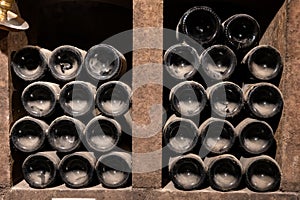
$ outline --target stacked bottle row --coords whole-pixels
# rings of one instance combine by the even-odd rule
[[[17,150],[28,153],[39,151],[49,144],[52,150],[55,150],[59,152],[68,153],[80,149],[80,147],[84,146],[84,148],[92,152],[107,152],[116,149],[119,142],[120,142],[123,131],[121,124],[117,120],[100,115],[95,117],[86,125],[79,120],[68,116],[61,116],[57,118],[48,126],[48,124],[41,120],[27,116],[20,119],[13,124],[10,134],[12,143]]]
[[[172,158],[169,160],[169,170],[171,179],[177,188],[183,190],[188,190],[199,189],[207,187],[207,182],[214,190],[225,191],[236,190],[244,187],[242,183],[245,179],[246,186],[250,189],[254,191],[260,192],[273,191],[278,189],[281,181],[281,171],[279,166],[273,158],[264,155],[248,158],[241,157],[239,161],[235,156],[229,154],[225,154],[215,157],[208,157],[203,160],[196,154],[188,154]]]
[[[169,160],[168,166],[169,178],[177,188],[185,190],[200,189],[209,185],[214,189],[222,191],[236,190],[244,187],[243,180],[249,189],[262,192],[278,190],[280,184],[281,174],[280,167],[272,157],[277,144],[274,136],[283,108],[283,95],[277,86],[281,78],[283,63],[281,55],[277,49],[268,45],[258,45],[260,38],[260,25],[252,16],[245,14],[236,14],[222,21],[211,8],[203,6],[195,6],[183,14],[177,25],[176,36],[178,43],[168,48],[164,55],[164,85],[165,104],[168,118],[163,129],[163,142],[167,149],[163,156],[164,161]]]
[[[264,121],[248,118],[244,120],[235,128],[229,121],[216,118],[210,118],[201,124],[202,125],[198,128],[192,120],[184,118],[180,118],[173,115],[166,123],[163,129],[163,136],[164,142],[170,150],[176,154],[182,154],[195,151],[197,149],[201,157],[205,157],[208,152],[215,155],[218,155],[226,153],[234,153],[231,149],[238,150],[241,148],[241,152],[235,154],[238,155],[242,152],[248,155],[259,155],[268,152],[275,142],[274,133],[272,127]],[[240,147],[236,148],[236,146]]]
[[[184,81],[171,88],[169,96],[169,103],[173,112],[180,116],[188,118],[199,117],[203,112],[207,112],[209,105],[213,116],[224,118],[232,118],[240,114],[242,110],[247,110],[249,116],[251,116],[262,119],[271,118],[277,115],[282,111],[283,105],[283,98],[281,92],[275,85],[268,83],[259,83],[246,85],[242,88],[235,83],[226,81],[215,84],[205,90],[203,86],[199,83],[194,81]]]
[[[126,60],[123,54],[122,54],[115,48],[110,45],[104,44],[99,44],[90,48],[87,52],[73,46],[67,45],[60,46],[52,51],[36,46],[31,46],[29,45],[22,48],[13,54],[12,57],[11,65],[16,75],[23,80],[28,81],[36,81],[46,77],[49,70],[54,78],[60,81],[67,82],[76,79],[102,82],[118,78],[124,73],[126,72],[127,66]]]
[[[28,85],[23,91],[21,97],[22,103],[25,109],[31,116],[38,117],[47,117],[55,112],[57,103],[58,102],[60,106],[66,114],[76,117],[84,115],[95,110],[95,104],[101,113],[107,116],[120,116],[125,114],[130,109],[131,103],[131,88],[125,83],[118,81],[111,81],[101,84],[98,89],[90,83],[82,81],[72,81],[66,84],[61,89],[58,84],[42,81],[38,81]]]
[[[131,170],[131,155],[125,152],[118,152],[114,151],[103,155],[97,160],[95,156],[90,152],[77,152],[67,155],[60,159],[56,152],[41,152],[28,156],[23,163],[22,168],[25,179],[31,187],[38,188],[44,188],[54,186],[63,182],[69,187],[74,188],[81,188],[90,186],[99,182],[105,187],[112,188],[126,187],[130,184]],[[97,179],[95,178],[95,174],[97,175]]]
[[[13,153],[23,152],[24,160],[22,167],[23,176],[25,180],[31,187],[40,188],[50,187],[64,182],[67,187],[78,188],[92,186],[100,182],[103,186],[111,188],[126,187],[131,184],[131,122],[130,118],[131,98],[131,87],[117,78],[126,72],[127,65],[125,57],[114,47],[104,44],[92,46],[87,52],[73,46],[65,45],[59,47],[52,51],[35,46],[26,46],[13,53],[11,63],[14,84],[20,82],[15,88],[19,99],[26,114],[14,122],[10,131],[10,136]],[[93,177],[97,174],[97,178]]]
[[[206,49],[199,55],[197,49],[185,43],[173,45],[165,52],[164,57],[165,69],[171,77],[180,80],[193,79],[197,73],[201,75],[203,84],[208,85],[208,86],[224,80],[231,80],[238,83],[238,84],[258,82],[266,82],[277,83],[282,71],[282,61],[280,53],[274,47],[267,45],[261,45],[251,49],[239,63],[236,53],[227,46],[223,45],[214,45]]]

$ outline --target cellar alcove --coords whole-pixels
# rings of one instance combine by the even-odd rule
[[[22,16],[30,25],[30,29],[26,30],[24,35],[20,36],[24,42],[9,49],[11,58],[17,50],[25,45],[35,45],[52,51],[56,48],[62,45],[71,45],[87,52],[93,46],[102,43],[111,45],[124,54],[127,62],[127,74],[119,79],[131,86],[132,70],[132,28],[133,24],[132,15],[132,1],[106,1],[101,0],[81,1],[58,0],[52,1],[30,1],[17,1],[17,5]],[[28,115],[22,105],[21,98],[22,91],[29,83],[20,79],[12,70],[10,70],[11,80],[11,96],[11,126],[20,118]],[[29,154],[18,151],[11,145],[11,155],[13,160],[12,171],[12,184],[17,187],[24,188],[28,187],[24,181],[21,171],[22,163]],[[122,134],[122,138],[118,145],[121,149],[131,152],[131,133],[129,128],[126,134]],[[46,75],[39,81],[45,81],[57,83],[61,88],[67,83],[56,79],[51,74],[49,70]],[[43,117],[42,120],[49,124],[57,117],[64,114],[59,106],[56,106],[53,116]],[[87,79],[83,73],[74,80],[90,82],[96,86],[102,84],[88,78]],[[54,150],[47,143],[40,151],[50,151]],[[76,151],[89,151],[83,145]],[[90,116],[83,120],[85,124],[90,120]],[[91,184],[91,187],[95,186],[99,188],[99,184]],[[114,36],[121,33],[123,36]],[[60,184],[54,186],[62,187]],[[125,189],[130,190],[130,186]]]
[[[11,90],[13,91],[10,78],[8,52],[15,50],[23,42],[24,32],[10,33],[0,41],[2,53],[0,54],[1,66],[4,72],[0,74],[0,93],[3,97],[0,102],[3,123],[0,126],[3,135],[0,139],[0,151],[5,152],[1,156],[2,164],[0,168],[0,199],[10,200],[19,199],[38,199],[69,198],[112,199],[156,199],[176,199],[180,200],[185,199],[277,199],[295,200],[299,198],[300,186],[299,139],[299,122],[298,111],[300,94],[297,89],[300,84],[298,78],[300,74],[298,67],[300,53],[295,49],[300,48],[299,41],[298,19],[300,7],[300,0],[282,1],[257,1],[220,0],[206,1],[189,0],[185,1],[177,0],[133,0],[133,2],[119,0],[115,1],[104,1],[110,5],[105,8],[111,7],[112,2],[119,7],[116,20],[121,18],[125,7],[130,14],[131,19],[125,20],[128,26],[119,26],[123,23],[118,22],[117,26],[106,30],[117,30],[109,33],[99,27],[96,32],[84,33],[83,29],[91,31],[91,26],[87,24],[81,24],[84,20],[96,15],[94,9],[81,9],[85,2],[92,8],[96,1],[66,0],[64,4],[80,10],[79,12],[67,9],[67,12],[81,23],[75,23],[71,17],[67,18],[70,22],[70,26],[55,25],[55,12],[49,12],[45,17],[49,23],[42,22],[42,11],[38,8],[43,4],[58,8],[56,0],[39,1],[33,0],[18,0],[17,4],[23,18],[37,26],[32,26],[26,33],[26,39],[31,43],[52,49],[67,42],[86,50],[93,44],[97,44],[120,31],[133,28],[154,27],[175,29],[179,17],[189,8],[195,5],[211,5],[220,4],[215,9],[224,19],[230,15],[223,11],[227,7],[229,13],[244,12],[255,15],[261,24],[264,35],[261,42],[274,45],[284,55],[285,67],[280,87],[283,91],[285,103],[283,115],[276,135],[279,142],[276,156],[283,171],[283,181],[280,191],[269,193],[260,193],[252,192],[246,189],[230,192],[218,192],[209,188],[187,192],[176,190],[172,184],[162,185],[162,171],[158,170],[153,173],[147,173],[133,174],[132,187],[123,189],[112,190],[99,187],[94,187],[75,190],[61,186],[45,189],[32,189],[23,181],[19,183],[18,176],[12,169],[13,163],[18,161],[12,159],[9,143],[9,133],[10,127],[17,115],[13,117],[12,106]],[[145,87],[141,87],[133,102],[133,107],[142,108],[138,116],[142,118],[149,113],[142,105],[156,98],[160,100],[164,98],[162,90]],[[137,65],[152,62],[162,64],[163,50],[154,51],[147,49],[141,49],[134,52],[129,56],[133,65]],[[132,147],[133,152],[137,151],[148,152],[153,150],[153,146],[162,148],[161,141],[162,135],[159,133],[150,138],[141,139],[133,137]],[[133,83],[137,81],[141,73],[141,77],[154,76],[160,77],[163,72],[162,68],[149,69],[139,73],[135,73],[135,66],[133,66]],[[133,46],[138,46],[142,43],[152,42],[153,35],[145,33],[142,38],[138,38],[133,34]],[[171,44],[162,42],[163,35],[158,35],[154,42],[161,42],[164,50]],[[78,25],[82,28],[75,28],[76,32],[73,37],[67,37],[70,29],[74,31],[73,27]],[[136,167],[140,167],[142,163],[133,154],[133,162]],[[108,18],[104,18],[104,24],[109,27],[113,26]],[[63,34],[59,36],[57,30],[62,30]],[[151,159],[148,163],[161,161]],[[55,37],[51,38],[47,32],[52,33]],[[85,37],[89,36],[84,40],[75,38]],[[141,130],[133,128],[134,133]],[[286,48],[290,45],[296,48]],[[162,115],[161,111],[156,113]]]
[[[165,0],[163,8],[163,27],[167,29],[164,32],[163,38],[164,52],[171,46],[180,43],[176,37],[176,33],[169,30],[176,30],[176,28],[180,19],[186,11],[195,6],[206,6],[211,8],[218,16],[223,23],[224,21],[233,15],[238,14],[247,14],[255,18],[260,26],[260,34],[263,39],[259,44],[273,44],[273,41],[278,39],[267,36],[266,32],[270,31],[268,28],[272,29],[273,20],[278,14],[279,10],[284,6],[284,0],[274,2],[272,1],[247,1],[223,0],[212,0],[208,1],[204,0],[199,1],[195,0],[179,1],[181,0]],[[167,111],[167,115],[163,117],[168,119],[174,113],[170,107],[170,103],[169,99],[170,89],[172,88],[181,81],[176,80],[169,76],[168,72],[163,69],[163,83],[164,87],[163,92],[163,103],[164,107]],[[162,162],[164,167],[162,173],[162,184],[167,188],[171,188],[175,189],[172,182],[170,183],[168,171],[168,161],[171,154],[165,144],[163,144],[163,151]],[[200,117],[195,117],[194,121],[198,127],[210,116],[209,109],[205,109],[200,113]],[[204,80],[201,74],[196,74],[191,80],[200,83],[206,88],[212,85],[207,85],[206,79]],[[268,122],[271,123],[274,131],[279,132],[275,137],[279,138],[281,133],[277,130],[280,120],[280,116],[276,119],[271,119],[273,120]],[[239,80],[242,75],[238,75],[228,80],[243,86],[242,80]],[[233,150],[229,153],[239,156],[239,151],[235,143]],[[235,126],[242,120],[240,119],[228,119]],[[274,157],[278,156],[275,146],[270,154]],[[192,153],[199,154],[200,156],[199,148],[195,147]],[[223,44],[222,39],[217,41],[213,44]],[[283,59],[285,59],[283,49],[280,49]],[[239,63],[236,68],[241,68],[242,67]],[[198,50],[199,55],[204,50]],[[243,56],[238,59],[238,64]],[[277,82],[283,82],[284,80],[280,80]],[[204,188],[208,187],[206,184]],[[198,49],[200,46],[196,46]],[[276,141],[279,143],[282,141]],[[240,115],[247,114],[244,113]],[[164,143],[163,139],[162,143]]]

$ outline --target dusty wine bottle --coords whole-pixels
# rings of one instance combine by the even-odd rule
[[[22,102],[23,105],[26,111],[31,115],[35,117],[45,117],[50,115],[54,112],[57,101],[59,96],[60,90],[59,85],[53,83],[38,81],[40,82],[35,82],[30,84],[23,90],[21,98]]]
[[[256,155],[264,153],[270,148],[274,141],[274,137],[272,128],[269,124],[263,121],[258,120],[249,118],[246,118],[246,119],[239,123],[239,124],[236,128],[238,134],[240,146],[244,149],[247,153]]]
[[[49,59],[49,67],[54,78],[55,78],[61,81],[69,81],[73,80],[77,77],[81,70],[81,68],[86,52],[73,46],[67,45],[62,45],[64,46],[60,46],[53,50],[51,55]]]
[[[100,85],[100,86],[97,90],[96,95],[96,99],[95,97],[96,104],[101,113],[108,116],[119,116],[124,114],[129,111],[131,104],[131,88],[126,84],[120,81],[111,81]]]
[[[69,115],[76,117],[81,116],[91,111],[94,107],[94,98],[96,91],[96,87],[93,85],[87,82],[79,81],[73,81],[64,85],[64,86],[61,90],[59,97],[59,102],[61,107],[64,111],[66,113]]]
[[[198,129],[194,122],[188,119],[176,117],[175,115],[174,115],[169,118],[164,126],[163,131],[163,136],[164,142],[167,147],[174,152],[179,153],[184,153],[192,151],[196,145],[198,141],[199,133]]]
[[[98,81],[106,81],[117,78],[118,77],[125,73],[127,66],[126,60],[123,54],[118,51],[117,49],[110,45],[104,44],[99,44],[90,48],[87,53],[84,60],[84,67],[89,75],[93,78]]]
[[[217,81],[228,80],[231,76],[234,71],[237,64],[237,59],[235,53],[228,47],[224,45],[214,45],[204,50],[200,56],[200,65],[202,70],[209,78]]]
[[[16,75],[22,79],[26,81],[35,81],[41,79],[45,74],[45,73],[48,69],[48,60],[49,56],[51,53],[49,50],[35,46],[27,45],[22,48],[13,54],[11,60],[11,65]]]
[[[250,73],[255,79],[262,81],[267,81],[271,80],[280,75],[281,71],[282,71],[283,65],[282,58],[278,50],[271,46],[267,45],[261,45],[254,48],[247,53],[242,62],[242,63],[247,65]]]
[[[207,103],[207,95],[205,90],[203,86],[200,84],[196,82],[192,81],[185,81],[178,84],[171,89],[169,97],[169,101],[171,105],[171,109],[175,111],[178,115],[186,117],[190,117],[199,116],[205,107]]]
[[[86,127],[84,131],[84,135],[87,147],[87,148],[91,148],[92,151],[102,152],[106,152],[111,150],[118,144],[122,131],[120,124],[115,120],[113,119],[102,116],[97,116],[91,120],[86,126]]]
[[[53,149],[57,150],[59,152],[70,152],[76,149],[80,146],[81,142],[80,137],[83,133],[85,126],[82,122],[77,119],[66,116],[62,116],[57,118],[50,124],[47,135],[49,144],[51,145]]]
[[[129,153],[123,152],[111,152],[109,153],[101,156],[98,160],[96,166],[96,170],[97,176],[100,181],[104,187],[113,188],[119,188],[129,186],[129,185],[131,181],[131,156]]]
[[[260,39],[260,26],[258,22],[251,16],[246,14],[235,14],[223,22],[223,27],[225,39],[225,44],[226,44],[231,48],[235,50],[242,51],[246,51],[252,48],[257,45]]]
[[[34,152],[42,148],[43,147],[47,132],[48,126],[44,121],[27,116],[16,121],[13,125],[10,132],[11,141],[15,148],[23,152]]]
[[[263,155],[261,156],[254,157],[248,158],[243,158],[243,156],[240,160],[245,170],[245,180],[247,185],[249,189],[254,191],[261,192],[274,191],[278,190],[280,185],[282,172],[277,162],[272,158],[268,156]]]
[[[191,43],[197,42],[197,43],[206,47],[214,43],[217,39],[222,29],[221,21],[217,14],[210,8],[205,6],[195,6],[186,11],[181,18],[177,26],[176,31],[177,40],[184,41],[188,43],[193,42]]]
[[[66,185],[67,186],[71,188],[82,188],[88,186],[93,181],[94,175],[94,171],[96,160],[94,156],[91,152],[76,152],[71,154],[64,156],[59,165],[59,172],[61,177],[63,181]]]
[[[184,155],[173,158],[170,158],[169,163],[169,172],[170,178],[174,184],[175,187],[181,190],[190,190],[199,189],[203,184],[206,178],[207,170],[207,169],[202,160],[198,155],[192,154],[186,154],[188,155]]]
[[[164,55],[164,66],[168,74],[172,77],[179,80],[183,80],[190,79],[195,75],[199,68],[199,56],[196,50],[192,47],[186,44],[177,44],[168,48]]]
[[[215,114],[219,117],[224,117],[226,118],[233,117],[239,114],[242,109],[244,104],[243,97],[242,89],[236,84],[231,82],[225,81],[227,82],[221,82],[216,84],[212,86],[207,89],[207,93],[209,98],[210,103],[213,114]]]
[[[201,143],[208,151],[213,153],[214,154],[221,154],[226,153],[231,149],[235,142],[236,138],[236,133],[235,129],[231,123],[229,121],[220,119],[212,118],[210,118],[203,123],[202,123],[199,129],[200,131]]]
[[[244,98],[248,108],[252,115],[259,118],[269,118],[273,117],[278,114],[282,111],[284,102],[283,103],[283,98],[282,94],[278,88],[274,85],[269,83],[256,83],[258,84],[245,85],[243,88],[244,94]]]
[[[207,157],[203,160],[205,164],[208,169],[208,179],[211,187],[216,190],[223,191],[228,191],[237,189],[240,186],[242,179],[244,173],[242,165],[238,159],[234,156],[229,154],[225,154],[214,157]]]
[[[55,152],[38,152],[38,153],[30,155],[30,156],[26,158],[22,165],[22,170],[24,177],[25,181],[31,186],[29,187],[38,188],[45,188],[51,186],[55,183],[58,176],[58,167],[60,160],[58,156],[57,156]]]

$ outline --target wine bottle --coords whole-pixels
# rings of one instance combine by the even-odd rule
[[[70,81],[75,79],[81,71],[82,64],[85,56],[86,52],[73,46],[68,45],[64,45],[58,47],[54,49],[49,59],[49,67],[54,78],[55,78],[61,81]]]
[[[197,116],[199,116],[205,107],[207,103],[207,95],[205,90],[203,86],[200,84],[196,82],[192,81],[185,81],[178,84],[172,88],[169,97],[169,101],[171,105],[172,110],[174,110],[176,114],[189,118]]]
[[[192,151],[197,144],[199,135],[199,132],[197,127],[194,122],[188,119],[176,117],[177,116],[173,115],[167,121],[164,126],[163,131],[163,137],[165,145],[171,150],[176,153],[184,153]]]
[[[111,45],[103,44],[99,44],[90,48],[87,53],[84,60],[84,67],[89,75],[94,79],[98,81],[106,81],[114,79],[119,77],[124,73],[125,73],[127,66],[126,60],[123,54],[121,53]]]
[[[164,66],[166,70],[167,73],[172,77],[178,80],[185,80],[190,79],[195,75],[199,68],[199,56],[196,50],[192,47],[186,44],[177,44],[168,48],[164,55]]]
[[[16,121],[13,125],[10,131],[10,135],[12,143],[17,150],[24,152],[34,152],[42,148],[43,147],[46,136],[46,131],[47,133],[48,126],[44,121],[27,116]]]
[[[263,121],[258,120],[249,118],[247,118],[240,122],[239,124],[236,128],[238,135],[240,145],[247,153],[257,155],[257,154],[261,154],[267,152],[272,145],[275,139],[274,138],[272,127],[267,123]]]
[[[38,153],[28,156],[24,161],[22,165],[22,170],[25,181],[29,184],[30,187],[37,188],[45,188],[54,185],[54,184],[57,180],[58,174],[58,167],[60,160],[58,156],[57,156],[55,152],[38,152]]]
[[[170,178],[174,184],[175,187],[181,190],[191,190],[198,189],[203,185],[206,178],[207,173],[207,169],[202,160],[198,155],[192,154],[186,154],[188,155],[184,155],[173,158],[170,158],[169,163],[169,172]]]
[[[237,64],[237,59],[235,53],[228,47],[224,45],[214,45],[204,50],[200,56],[200,65],[202,70],[207,77],[216,81],[220,81],[227,80],[230,78],[234,71]]]
[[[267,45],[261,45],[254,48],[247,53],[242,62],[242,64],[248,65],[247,66],[249,71],[252,76],[253,77],[257,80],[262,81],[268,81],[273,79],[279,76],[282,70],[283,66],[282,58],[278,50],[271,46]]]
[[[111,150],[118,144],[122,131],[120,130],[122,130],[120,125],[116,120],[102,116],[96,116],[87,124],[85,130],[84,129],[84,134],[86,145],[87,148],[92,151],[102,152],[106,152]]]
[[[54,112],[60,91],[59,85],[53,83],[38,81],[40,82],[35,82],[30,84],[23,90],[21,98],[22,102],[23,105],[26,111],[31,115],[35,117],[44,117],[48,116]]]
[[[51,52],[49,50],[35,46],[28,45],[23,47],[13,54],[11,60],[11,65],[16,75],[22,79],[26,81],[33,81],[40,80],[45,74],[48,69],[48,58]]]
[[[66,113],[69,115],[76,117],[81,116],[91,111],[94,107],[94,98],[96,91],[96,87],[93,85],[87,82],[79,81],[73,81],[64,85],[64,86],[61,90],[60,94],[59,101],[61,107],[64,111]]]
[[[277,162],[272,158],[268,156],[264,155],[255,157],[247,158],[243,158],[243,156],[240,160],[245,170],[245,180],[247,185],[249,189],[254,191],[261,192],[274,191],[278,190],[280,185],[282,173],[280,168]]]
[[[223,27],[225,40],[225,44],[229,46],[231,48],[238,51],[246,51],[252,48],[257,45],[260,39],[260,26],[258,22],[251,16],[246,14],[236,14],[226,19],[223,23]]]
[[[182,41],[189,43],[194,43],[196,42],[202,46],[206,47],[215,43],[219,36],[222,29],[221,21],[217,14],[210,8],[205,6],[195,6],[186,11],[181,18],[177,26],[176,31],[177,40]]]
[[[242,109],[244,104],[243,98],[243,94],[241,88],[236,84],[231,82],[225,81],[227,82],[221,82],[214,85],[208,88],[207,91],[213,115],[216,115],[218,117],[232,118],[238,115]]]
[[[121,152],[110,152],[110,153],[102,155],[98,160],[96,166],[96,170],[97,176],[100,181],[104,187],[113,188],[119,188],[129,186],[129,185],[131,181],[131,156],[129,153]]]
[[[228,154],[223,154],[225,155],[221,155],[214,157],[207,157],[203,160],[208,169],[208,179],[211,187],[216,190],[223,191],[228,191],[237,189],[240,186],[242,179],[244,173],[242,165],[238,159],[232,155]]]
[[[235,129],[231,123],[229,121],[215,118],[210,118],[200,125],[199,131],[200,129],[201,144],[210,152],[214,154],[221,154],[229,152],[234,144],[236,139],[236,133]]]
[[[85,126],[82,122],[77,119],[66,116],[62,116],[57,118],[50,124],[48,131],[48,135],[47,133],[49,143],[52,147],[54,149],[58,151],[59,152],[70,152],[76,149],[80,146],[81,142],[80,137],[83,133]]]
[[[89,186],[92,182],[94,177],[94,171],[96,160],[94,156],[91,152],[77,152],[70,154],[63,157],[59,165],[59,172],[61,177],[63,181],[66,185],[67,186],[71,188],[81,188]]]
[[[243,88],[245,101],[250,112],[254,117],[263,118],[265,118],[264,119],[273,117],[278,114],[282,111],[284,102],[283,101],[283,97],[281,91],[274,85],[269,83],[265,83],[261,82],[263,83],[259,83],[247,85],[246,84]]]
[[[100,85],[101,86],[97,89],[96,96],[96,104],[101,113],[108,116],[118,116],[123,115],[127,112],[129,111],[131,104],[131,88],[126,84],[120,81],[111,81]]]

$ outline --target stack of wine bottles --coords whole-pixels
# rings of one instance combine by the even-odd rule
[[[53,186],[64,182],[66,186],[74,188],[88,187],[100,183],[105,187],[111,188],[128,187],[131,183],[131,137],[130,120],[126,120],[131,106],[131,86],[117,79],[126,72],[127,65],[125,57],[114,47],[104,44],[99,44],[90,48],[87,52],[72,46],[67,45],[61,46],[52,51],[35,46],[25,46],[12,55],[11,62],[13,81],[20,83],[16,88],[21,103],[26,113],[12,125],[10,133],[13,151],[23,152],[24,160],[21,169],[25,180],[32,188],[43,188]],[[125,149],[119,144],[123,143]]]
[[[209,186],[214,189],[221,191],[237,190],[247,186],[250,190],[263,192],[276,190],[280,187],[281,177],[281,169],[273,157],[276,150],[276,142],[274,136],[283,108],[283,97],[281,92],[278,88],[283,66],[281,55],[274,47],[267,45],[258,45],[260,38],[260,27],[258,22],[251,16],[247,14],[236,14],[222,21],[212,8],[204,6],[196,6],[185,12],[177,24],[176,35],[178,43],[168,48],[164,55],[164,83],[171,88],[164,88],[164,95],[170,97],[164,103],[169,117],[163,128],[164,160],[169,160],[168,167],[169,178],[177,188],[184,190],[200,189]]]

